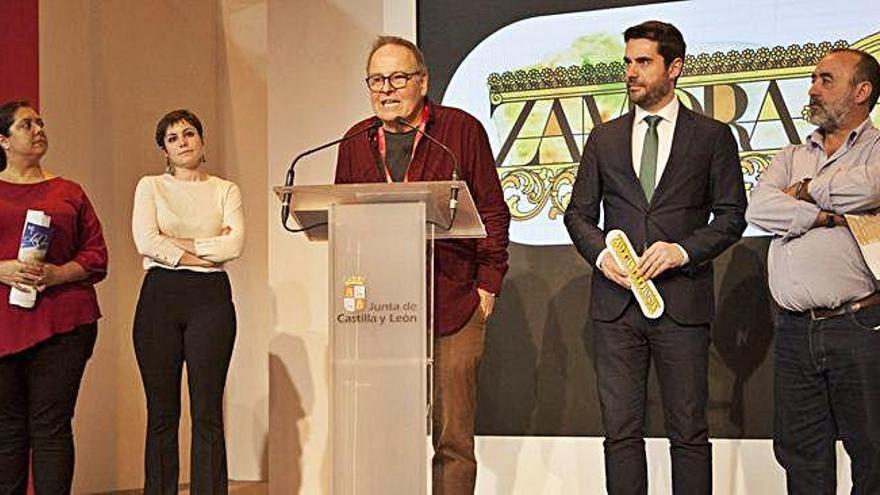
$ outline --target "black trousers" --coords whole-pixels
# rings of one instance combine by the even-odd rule
[[[644,436],[647,387],[650,361],[653,359],[659,382],[665,429],[669,438],[672,467],[672,493],[679,495],[700,495],[712,493],[711,455],[706,414],[708,391],[708,351],[710,336],[708,325],[685,326],[678,324],[665,315],[653,321],[643,316],[637,304],[633,301],[618,320],[611,322],[593,321],[593,340],[599,396],[605,434],[604,446],[607,490],[610,495],[647,494],[648,486]]]
[[[74,447],[71,422],[85,366],[93,351],[98,325],[92,323],[55,336],[27,350],[0,358],[0,495],[24,495],[27,491],[29,467],[29,460],[32,456],[34,487],[37,495],[70,494],[74,468]]]
[[[192,423],[191,464],[191,492],[195,495],[227,494],[227,467],[223,418],[223,392],[236,334],[236,320],[228,278],[224,272],[204,273],[188,271],[174,271],[154,268],[147,273],[142,286],[134,321],[134,345],[146,396],[148,412],[145,458],[145,494],[177,494],[179,480],[179,456],[178,433],[181,408],[181,386],[182,366],[186,362]]]

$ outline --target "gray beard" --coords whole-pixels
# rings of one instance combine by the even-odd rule
[[[832,107],[821,105],[819,110],[814,112],[811,108],[810,110],[809,121],[825,132],[833,132],[839,129],[842,123],[844,122],[850,111],[848,108],[836,109]]]

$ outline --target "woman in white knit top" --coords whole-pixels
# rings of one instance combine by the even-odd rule
[[[239,256],[243,246],[244,230],[240,191],[234,183],[208,174],[205,169],[203,129],[200,120],[188,110],[178,110],[165,115],[157,125],[156,142],[166,155],[166,174],[141,178],[135,193],[132,226],[134,240],[147,272],[142,286],[134,321],[134,344],[147,401],[148,415],[145,460],[145,495],[177,493],[179,474],[178,428],[180,413],[180,389],[182,366],[186,361],[192,421],[191,492],[211,494],[227,493],[227,471],[222,407],[225,382],[236,334],[236,323],[229,282],[223,267],[224,263]]]

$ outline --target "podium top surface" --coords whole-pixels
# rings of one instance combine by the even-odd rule
[[[290,193],[290,216],[302,227],[320,224],[326,224],[329,210],[332,205],[425,202],[427,220],[434,224],[434,239],[443,239],[482,238],[486,236],[485,229],[467,185],[464,181],[428,181],[422,182],[339,184],[296,186],[287,187],[277,186],[272,188],[279,198],[283,198],[285,194]],[[450,214],[449,203],[451,192],[454,187],[458,188],[458,206],[455,222],[448,230]],[[305,231],[309,241],[327,240],[327,229],[324,225]]]

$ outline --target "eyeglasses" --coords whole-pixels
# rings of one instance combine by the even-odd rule
[[[380,92],[384,87],[386,81],[388,81],[392,89],[401,89],[405,87],[410,79],[415,76],[421,74],[421,70],[415,72],[394,72],[387,76],[380,74],[373,74],[365,78],[365,83],[370,90],[374,92]]]

